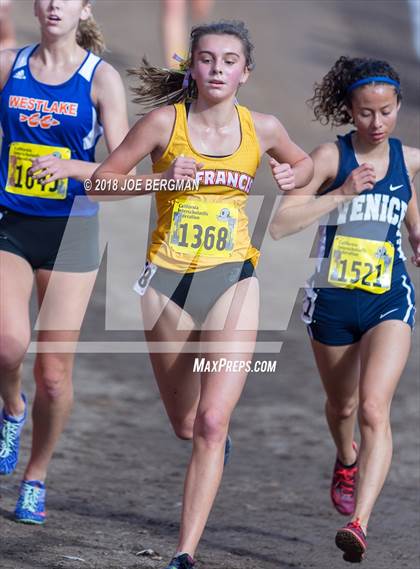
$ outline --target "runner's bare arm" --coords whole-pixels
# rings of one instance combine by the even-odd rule
[[[412,196],[410,200],[404,220],[405,225],[407,229],[409,241],[413,251],[413,254],[411,260],[415,266],[420,267],[420,216],[416,191],[413,183],[412,186]]]
[[[139,120],[130,131],[122,143],[104,162],[96,171],[92,177],[93,186],[100,180],[117,180],[119,186],[111,192],[113,196],[121,190],[129,179],[137,181],[139,185],[148,180],[171,178],[179,179],[194,178],[196,169],[195,161],[191,158],[181,157],[176,159],[166,173],[152,174],[144,174],[135,176],[126,174],[150,153],[154,162],[163,153],[169,142],[174,122],[175,114],[173,106],[155,109]],[[131,195],[140,195],[148,193],[143,187]],[[101,196],[95,199],[104,199],[108,197],[106,192],[101,192]]]
[[[370,189],[374,186],[375,178],[373,167],[367,164],[362,165],[350,174],[343,185],[327,194],[315,198],[316,194],[327,188],[335,179],[338,171],[339,155],[337,145],[333,143],[325,143],[316,148],[311,154],[314,164],[314,175],[310,183],[305,187],[287,192],[283,197],[269,227],[271,236],[276,239],[295,233],[307,227],[324,215],[336,209],[339,204],[349,201],[357,194],[366,189]]]
[[[152,178],[159,178],[161,174],[141,175],[127,175],[141,160],[154,151],[159,146],[160,138],[160,132],[165,129],[166,123],[164,114],[158,109],[149,113],[143,117],[134,125],[120,145],[114,150],[92,175],[93,188],[101,180],[118,180],[117,190],[121,190],[128,179],[132,179],[141,181]],[[107,196],[102,191],[100,196],[91,195],[91,198],[100,199]],[[144,191],[135,194],[146,193]]]
[[[407,168],[411,184],[412,193],[412,197],[409,203],[404,221],[407,229],[409,242],[410,242],[413,252],[411,260],[415,266],[420,267],[420,217],[418,205],[418,200],[414,183],[413,183],[416,176],[420,170],[420,149],[411,147],[404,146],[403,148],[404,158]]]
[[[279,162],[282,167],[281,178],[283,189],[288,190],[293,189],[293,187],[301,187],[309,183],[313,174],[313,166],[311,158],[298,146],[291,140],[287,132],[279,120],[275,116],[252,112],[252,114],[262,153],[266,152],[272,157]]]
[[[0,51],[0,92],[4,88],[11,71],[14,62],[18,51],[17,49],[7,49]]]
[[[413,147],[403,146],[403,153],[409,176],[412,182],[420,170],[420,149]]]
[[[102,60],[95,74],[92,89],[92,99],[99,112],[99,119],[104,129],[104,137],[109,153],[116,149],[123,140],[129,130],[125,89],[120,75],[116,69],[106,62]]]

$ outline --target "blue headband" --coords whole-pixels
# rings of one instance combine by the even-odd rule
[[[387,76],[370,76],[359,80],[355,82],[348,87],[346,91],[348,93],[361,86],[372,83],[386,83],[394,86],[399,92],[400,88],[400,84],[396,81]]]

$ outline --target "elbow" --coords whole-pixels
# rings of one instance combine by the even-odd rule
[[[102,169],[102,165],[100,165],[93,173],[90,178],[90,189],[88,189],[88,185],[85,182],[85,189],[86,193],[91,201],[95,202],[99,202],[104,201],[111,195],[109,191],[110,185],[107,181],[110,179],[109,172],[104,172]],[[112,195],[116,194],[114,192]]]
[[[314,164],[311,158],[309,157],[308,156],[309,162],[310,160],[309,167],[307,177],[305,181],[304,185],[306,185],[310,183],[314,175]]]
[[[311,157],[309,156],[308,155],[307,162],[307,166],[305,179],[302,181],[302,185],[301,187],[307,186],[314,176],[314,164]]]
[[[274,220],[270,223],[268,229],[269,233],[273,240],[277,241],[283,238],[293,234],[299,231],[305,227],[302,226],[298,227],[293,223],[283,217],[282,219]]]
[[[277,241],[277,240],[281,239],[284,235],[284,234],[281,230],[280,224],[273,222],[269,224],[269,233],[273,240]]]
[[[101,179],[101,174],[100,169],[101,171],[101,166],[99,166],[93,173],[90,179],[91,179],[92,184],[93,186],[99,182],[97,181]]]
[[[310,182],[312,179],[314,175],[314,163],[312,158],[308,155],[306,155],[305,159],[306,169],[307,167],[306,178],[306,184]]]
[[[296,185],[296,188],[300,188],[304,187],[310,183],[314,175],[314,164],[312,158],[308,155],[299,163],[304,167],[300,170],[300,174],[298,182]]]
[[[100,192],[94,191],[95,188],[98,188],[99,180],[101,179],[100,174],[98,177],[98,173],[99,167],[93,173],[90,178],[90,187],[87,179],[84,184],[85,191],[89,199],[93,202],[100,202],[102,197]]]

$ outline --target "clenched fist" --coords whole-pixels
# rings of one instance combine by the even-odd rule
[[[376,182],[376,176],[374,166],[368,163],[365,163],[360,166],[351,172],[344,183],[341,188],[342,192],[345,196],[353,197],[361,193],[366,190],[372,190]]]
[[[162,177],[167,179],[184,180],[190,179],[195,180],[196,178],[197,171],[201,169],[204,164],[200,163],[197,163],[194,159],[189,157],[179,156],[173,161],[167,171],[163,173]]]
[[[273,176],[277,184],[279,189],[283,191],[288,191],[292,190],[296,187],[294,171],[290,165],[291,164],[283,163],[281,164],[272,157],[269,162],[271,167]]]

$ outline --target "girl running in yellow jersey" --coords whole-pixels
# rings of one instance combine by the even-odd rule
[[[136,177],[144,182],[150,179],[198,181],[198,191],[162,192],[156,194],[157,226],[152,236],[146,265],[135,287],[142,297],[142,308],[151,352],[155,343],[201,342],[201,356],[216,362],[223,358],[245,361],[252,358],[258,325],[259,291],[254,269],[258,259],[258,252],[250,243],[245,206],[261,156],[266,152],[282,163],[280,186],[287,190],[307,184],[312,176],[311,159],[290,140],[283,126],[275,117],[253,112],[237,104],[235,98],[239,87],[247,81],[253,66],[252,47],[247,30],[242,22],[221,22],[192,28],[190,55],[184,72],[161,70],[144,65],[137,73],[141,80],[137,101],[163,107],[151,111],[135,125],[121,146],[111,154],[95,174],[94,179],[118,179],[121,187],[127,182],[126,173],[149,153],[152,159],[154,175]],[[166,353],[151,353],[152,364],[167,414],[178,437],[193,440],[193,448],[185,483],[180,536],[176,554],[166,569],[189,569],[194,565],[193,557],[216,495],[222,476],[226,441],[231,415],[243,390],[247,374],[245,369],[193,372],[195,354],[169,348]]]

